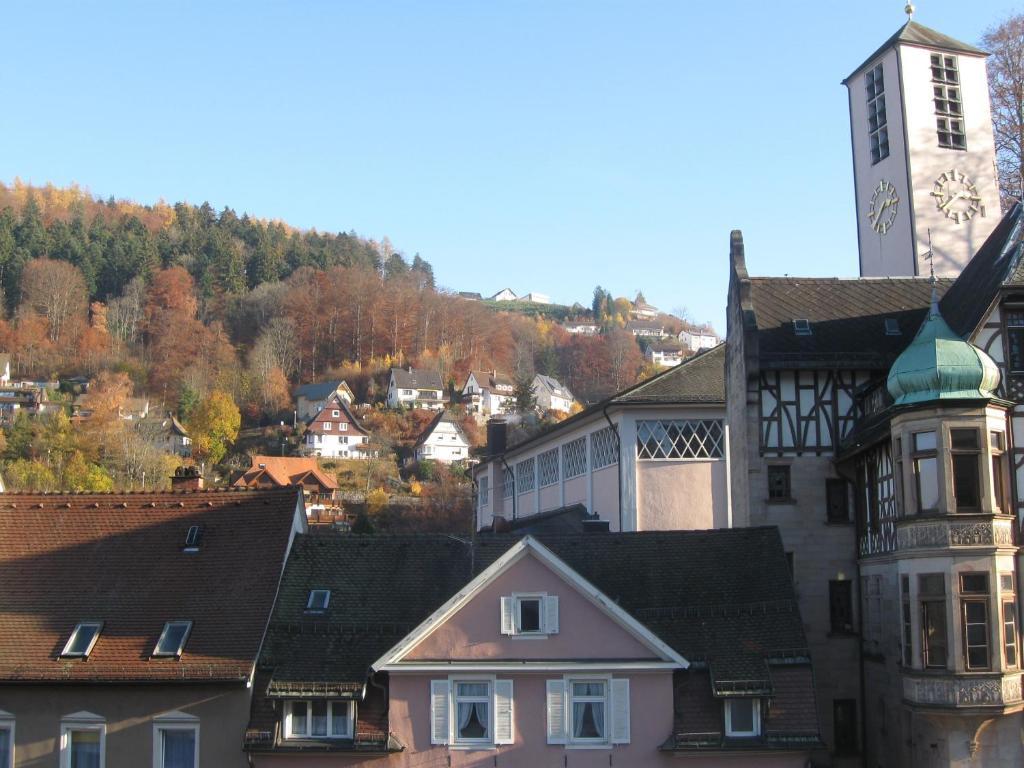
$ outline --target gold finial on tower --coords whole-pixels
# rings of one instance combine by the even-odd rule
[[[916,9],[912,2],[908,2],[904,9],[909,21],[913,19],[913,15]]]

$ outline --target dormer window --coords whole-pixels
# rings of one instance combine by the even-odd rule
[[[309,612],[322,612],[326,610],[329,604],[330,598],[330,590],[322,589],[315,589],[310,591],[307,602],[306,610]]]
[[[798,336],[808,336],[812,334],[810,323],[808,319],[801,318],[792,320],[793,326],[794,334]]]
[[[725,700],[725,716],[726,736],[731,737],[754,737],[759,736],[761,731],[760,716],[760,701],[752,698],[736,698]]]
[[[102,628],[102,622],[82,622],[76,625],[60,655],[64,657],[87,658],[93,649]]]
[[[285,739],[352,739],[354,729],[354,705],[352,701],[315,699],[311,700],[285,702]]]
[[[517,594],[501,598],[501,632],[506,635],[543,637],[552,634],[557,634],[559,630],[558,597],[539,593],[533,594]]]
[[[153,652],[153,657],[180,657],[191,630],[192,621],[171,621],[166,623]]]

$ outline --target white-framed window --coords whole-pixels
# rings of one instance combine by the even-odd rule
[[[323,427],[324,431],[331,431],[332,429],[332,423],[330,422],[323,422]]]
[[[86,712],[80,712],[62,718],[60,736],[60,768],[105,768],[105,746],[106,724],[105,719],[100,716]]]
[[[346,422],[342,422],[340,423],[339,424],[339,430],[342,431],[347,431],[348,423]]]
[[[481,508],[489,504],[490,498],[489,477],[484,476],[480,478],[478,485],[479,505]]]
[[[750,698],[725,699],[725,717],[726,735],[732,737],[752,737],[760,735],[761,730],[760,715],[760,703],[758,699]]]
[[[641,460],[722,458],[724,454],[724,432],[721,420],[637,420],[637,458]]]
[[[558,483],[559,479],[559,448],[555,448],[540,454],[537,458],[538,463],[539,483],[541,487],[546,487]]]
[[[198,717],[175,711],[153,718],[153,768],[199,768],[199,747],[200,729]]]
[[[535,459],[532,457],[519,462],[516,466],[515,473],[517,484],[517,493],[520,494],[533,491],[535,486]]]
[[[15,722],[14,716],[8,712],[0,710],[0,768],[13,768],[14,764]]]
[[[336,418],[340,417],[340,411],[338,410],[332,410],[331,414],[332,418]]]
[[[190,633],[192,621],[170,621],[165,624],[152,655],[157,657],[180,656]]]
[[[582,475],[586,472],[587,465],[586,446],[587,446],[586,437],[582,437],[566,443],[562,447],[562,458],[563,478],[568,479]]]
[[[575,677],[570,676],[546,681],[547,741],[552,744],[565,744],[570,748],[607,748],[614,744],[630,743],[630,699],[628,678],[614,678],[609,675],[590,675]]]
[[[619,459],[618,439],[615,431],[610,425],[591,434],[591,469],[598,469],[617,464]]]
[[[103,624],[98,621],[85,621],[77,624],[69,637],[60,655],[64,657],[75,657],[86,658],[91,652],[100,634]]]
[[[503,485],[502,483],[503,498],[507,499],[512,497],[514,495],[515,483],[515,477],[514,470],[509,467],[503,467]]]
[[[355,710],[354,702],[345,700],[312,699],[286,702],[285,711],[284,733],[286,739],[353,739]]]
[[[513,696],[513,681],[482,675],[464,675],[431,681],[430,690],[431,724],[431,744],[447,744],[456,749],[490,749],[497,745],[514,743]]]
[[[501,597],[501,633],[506,635],[543,637],[559,633],[559,597],[544,593],[514,593],[513,595]]]
[[[308,611],[322,612],[327,609],[330,599],[330,590],[322,589],[314,589],[309,592],[306,609]]]

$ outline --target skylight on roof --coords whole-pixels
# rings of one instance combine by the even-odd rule
[[[191,629],[192,621],[171,621],[166,623],[153,652],[153,656],[180,656]]]
[[[315,589],[310,591],[306,607],[307,611],[317,611],[321,612],[327,609],[330,599],[330,590],[320,589]]]
[[[804,318],[793,319],[793,327],[795,335],[808,336],[812,333],[809,320]]]
[[[91,652],[99,636],[102,626],[102,622],[82,622],[76,625],[60,655],[64,657],[75,657],[86,658]]]
[[[890,336],[897,336],[902,334],[901,330],[897,321],[895,318],[885,318],[884,324],[885,326],[885,335]]]
[[[198,552],[202,535],[202,531],[201,527],[197,525],[193,525],[187,531],[184,549],[185,552],[192,553]]]

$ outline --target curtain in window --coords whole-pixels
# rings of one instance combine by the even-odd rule
[[[482,739],[487,737],[487,723],[488,719],[487,704],[483,702],[460,702],[458,706],[459,722],[459,734],[460,738]]]
[[[93,730],[85,730],[81,731],[71,731],[70,735],[71,753],[70,768],[100,768],[100,732]]]
[[[332,704],[331,714],[332,712],[332,718],[331,731],[333,736],[348,735],[349,730],[348,725],[348,705],[342,701],[337,701]]]
[[[10,747],[10,730],[6,729],[0,729],[0,768],[12,768],[9,763]]]
[[[327,736],[327,702],[322,700],[316,700],[312,702],[312,720],[311,735],[316,736]]]
[[[163,730],[163,768],[195,768],[195,732],[191,730]]]
[[[604,739],[604,704],[597,702],[574,702],[573,711],[574,738],[583,739]]]

